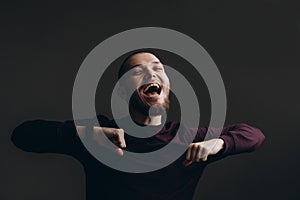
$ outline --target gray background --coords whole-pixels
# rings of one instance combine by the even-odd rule
[[[300,97],[299,92],[299,47],[300,25],[299,6],[289,1],[272,0],[242,1],[166,1],[162,2],[148,1],[118,1],[104,1],[93,4],[82,2],[62,2],[58,3],[35,1],[1,3],[1,66],[0,70],[1,92],[0,179],[0,200],[66,199],[83,200],[85,196],[85,178],[83,168],[77,161],[70,157],[54,154],[37,154],[24,152],[14,147],[10,140],[12,129],[24,120],[35,119],[64,120],[72,118],[71,107],[71,98],[73,82],[77,71],[86,55],[97,45],[108,37],[127,29],[145,26],[159,26],[174,29],[184,33],[198,41],[209,53],[216,63],[223,77],[228,97],[228,110],[226,124],[238,122],[247,122],[262,129],[267,138],[263,146],[257,152],[229,157],[210,165],[206,170],[198,186],[196,198],[205,199],[299,199],[299,138]],[[107,113],[106,107],[97,104],[97,110]]]

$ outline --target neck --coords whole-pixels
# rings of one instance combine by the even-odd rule
[[[149,126],[157,126],[161,124],[162,122],[161,123],[162,117],[162,115],[148,116],[146,116],[139,112],[133,112],[135,111],[131,112],[131,116],[135,122],[138,122],[136,123],[141,124]]]

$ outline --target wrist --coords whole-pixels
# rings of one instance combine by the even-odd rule
[[[216,139],[218,140],[218,143],[220,146],[222,150],[225,146],[225,141],[221,138]]]

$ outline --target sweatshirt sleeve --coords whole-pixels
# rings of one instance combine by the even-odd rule
[[[77,134],[76,128],[73,120],[70,120],[62,122],[55,121],[39,120],[33,120],[29,121],[25,121],[14,129],[12,134],[11,139],[14,145],[23,150],[28,152],[45,153],[57,153],[72,154],[79,144],[81,147],[82,145],[81,141]],[[101,116],[97,119],[108,121],[106,117]]]
[[[259,148],[265,139],[265,137],[261,130],[257,128],[250,125],[243,123],[239,123],[241,124],[237,124],[226,127],[222,132],[220,136],[220,138],[224,140],[224,153],[229,154],[234,154],[246,152],[250,152],[254,151]]]
[[[246,152],[250,152],[254,151],[259,148],[265,139],[265,137],[261,130],[248,124],[244,123],[240,123],[231,125],[222,128],[199,128],[196,136],[195,141],[201,141],[210,139],[218,137],[224,141],[224,148],[220,153],[224,155],[236,154]]]

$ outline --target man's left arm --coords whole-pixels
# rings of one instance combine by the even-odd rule
[[[261,131],[257,128],[247,124],[243,123],[239,123],[224,127],[223,129],[213,128],[202,129],[198,129],[194,142],[189,145],[186,155],[186,160],[183,164],[187,166],[195,162],[208,161],[212,161],[217,160],[224,157],[228,155],[237,154],[245,152],[250,152],[255,150],[262,144],[265,139],[265,137]]]

